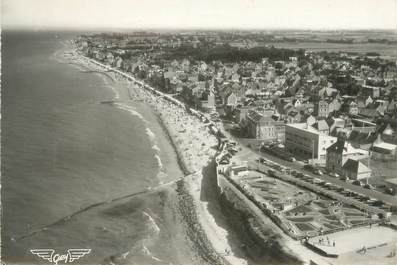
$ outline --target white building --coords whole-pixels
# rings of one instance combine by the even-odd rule
[[[285,127],[285,145],[288,151],[295,154],[301,158],[312,159],[316,159],[320,162],[324,162],[326,157],[326,149],[331,145],[336,142],[337,138],[322,133],[306,123],[296,123],[292,124],[287,124]]]

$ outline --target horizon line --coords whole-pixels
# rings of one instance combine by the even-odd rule
[[[32,26],[10,25],[1,25],[1,31],[52,31],[56,30],[73,31],[140,31],[144,30],[151,31],[216,31],[347,31],[345,32],[352,31],[396,31],[397,34],[397,28],[351,28],[342,28],[300,27],[196,27],[192,26],[182,27],[172,27],[150,26],[140,27],[142,26],[132,27],[107,27],[85,26],[80,27],[72,26],[71,27],[65,26],[52,26],[48,27],[42,26]]]

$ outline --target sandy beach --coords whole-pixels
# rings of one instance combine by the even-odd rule
[[[185,109],[172,103],[165,99],[160,97],[145,89],[139,87],[132,82],[112,72],[105,72],[102,67],[91,62],[70,50],[65,55],[71,62],[81,66],[86,71],[95,72],[103,76],[104,81],[108,82],[114,93],[113,104],[117,107],[128,111],[132,114],[144,117],[141,113],[147,111],[153,111],[158,118],[161,125],[176,151],[181,169],[186,176],[179,181],[177,190],[180,198],[179,205],[185,212],[185,217],[191,236],[191,241],[195,241],[192,248],[198,249],[194,244],[199,245],[199,255],[210,264],[247,264],[245,260],[234,255],[228,239],[229,233],[223,227],[219,226],[208,208],[208,202],[201,199],[201,183],[203,179],[203,170],[212,160],[216,152],[217,139],[211,133],[208,127],[197,117],[187,113]],[[159,182],[164,185],[173,184],[164,179]]]
[[[69,51],[67,57],[75,63],[103,75],[105,82],[110,82],[114,95],[112,102],[115,106],[128,111],[134,115],[142,115],[146,111],[153,111],[173,146],[177,155],[179,165],[186,176],[177,182],[176,188],[179,198],[179,207],[185,220],[187,234],[193,243],[192,247],[199,251],[199,256],[210,264],[232,264],[241,265],[249,264],[235,235],[228,228],[227,221],[216,198],[212,196],[206,200],[204,194],[208,193],[208,189],[215,193],[214,184],[203,186],[210,174],[204,175],[204,169],[210,165],[216,153],[217,140],[208,127],[201,119],[187,112],[183,105],[177,105],[161,96],[152,94],[153,92],[139,86],[112,71],[104,71],[104,67],[81,56],[73,51]],[[174,184],[174,181],[161,180],[160,184]],[[290,241],[288,249],[302,250],[301,246],[294,249]],[[216,172],[213,172],[212,180]]]

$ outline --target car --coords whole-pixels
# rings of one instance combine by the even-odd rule
[[[331,176],[337,178],[339,178],[339,174],[335,173],[336,172],[332,172],[328,174]]]
[[[328,182],[322,181],[318,183],[316,183],[320,186],[326,186],[324,185]]]
[[[361,181],[357,180],[355,180],[351,183],[354,185],[358,186],[362,186],[363,185]]]
[[[346,196],[349,196],[351,191],[349,190],[343,190],[345,191],[341,191],[341,195],[342,194]]]
[[[282,166],[279,166],[279,169],[278,170],[283,173],[285,173],[287,170],[288,169]]]
[[[375,188],[375,187],[369,184],[365,184],[363,187],[366,189],[374,190]]]
[[[380,200],[375,200],[373,203],[374,206],[378,206],[379,207],[384,205],[384,202]]]
[[[317,178],[314,178],[313,181],[313,183],[318,184],[322,182],[322,180]]]
[[[386,188],[386,190],[385,190],[387,194],[394,195],[395,194],[395,190],[392,188],[388,188],[390,187]]]
[[[343,181],[348,181],[349,179],[349,178],[345,176],[341,176],[339,179]]]
[[[321,170],[317,169],[313,170],[313,173],[317,175],[323,175],[323,172]]]
[[[364,202],[370,199],[370,197],[362,195],[358,198],[361,202],[362,201]]]
[[[358,193],[354,192],[351,192],[351,196],[355,198],[360,198],[362,195]]]
[[[314,170],[315,168],[314,169],[313,165],[307,164],[308,165],[304,165],[303,168],[304,169],[310,171]]]
[[[332,184],[330,186],[331,191],[332,190],[337,191],[340,187],[336,185]]]
[[[290,162],[294,162],[297,160],[293,157],[287,157],[284,159]]]

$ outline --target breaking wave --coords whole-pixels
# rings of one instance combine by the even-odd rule
[[[156,144],[156,135],[149,129],[151,128],[146,128],[146,134],[147,134],[149,138],[152,143]]]
[[[155,221],[152,217],[151,215],[144,211],[143,210],[143,215],[147,217],[148,223],[147,222],[148,227],[152,233],[153,232],[156,235],[158,235],[160,231],[160,229],[156,222]]]
[[[159,262],[162,262],[162,260],[154,256],[153,255],[148,248],[144,245],[143,244],[142,250],[143,254],[150,257],[152,259]]]
[[[155,157],[157,161],[159,168],[162,169],[163,167],[163,165],[160,157],[157,153],[155,156]]]
[[[153,149],[154,151],[154,157],[157,162],[157,163],[159,170],[157,176],[156,176],[159,181],[160,184],[164,183],[163,182],[163,178],[167,176],[164,166],[162,162],[160,154],[161,150],[158,144],[157,138],[154,132],[148,127],[146,127],[145,131],[151,144],[152,151]],[[131,114],[138,117],[139,118],[147,124],[149,124],[149,122],[138,112],[131,106],[120,103],[115,103],[114,105],[118,108],[122,110],[128,111]]]
[[[132,107],[121,103],[115,103],[114,105],[118,108],[120,109],[128,112],[132,115],[136,116],[146,123],[148,123],[148,121],[138,112]]]
[[[152,149],[158,152],[160,152],[160,149],[156,144],[152,146]]]

